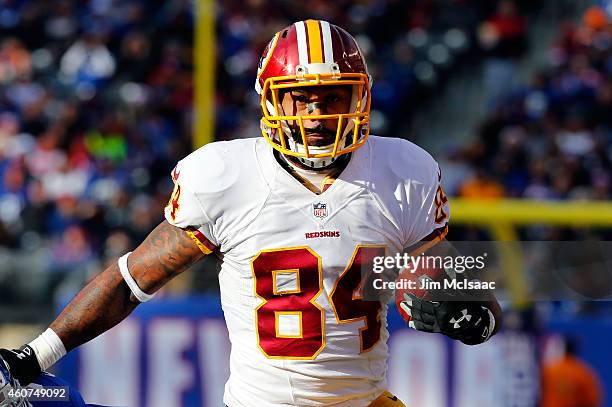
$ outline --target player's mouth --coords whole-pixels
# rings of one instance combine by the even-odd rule
[[[325,128],[317,128],[312,130],[308,129],[305,129],[305,133],[307,141],[310,146],[326,146],[334,143],[336,138],[336,132],[329,130]]]

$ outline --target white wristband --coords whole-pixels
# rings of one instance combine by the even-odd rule
[[[32,347],[42,371],[49,369],[52,366],[67,353],[64,345],[62,341],[52,329],[48,328],[47,330],[27,345]]]
[[[130,289],[135,298],[141,303],[147,302],[153,298],[156,294],[148,294],[141,290],[136,282],[131,275],[128,268],[128,258],[131,252],[129,252],[123,256],[119,258],[118,263],[119,268],[122,276],[125,281]]]

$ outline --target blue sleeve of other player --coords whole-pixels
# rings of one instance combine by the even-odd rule
[[[90,404],[86,404],[79,392],[62,379],[45,372],[36,380],[31,384],[28,387],[36,386],[37,385],[45,387],[56,387],[60,386],[69,388],[69,401],[54,401],[36,402],[34,401],[30,402],[33,407],[103,407]]]

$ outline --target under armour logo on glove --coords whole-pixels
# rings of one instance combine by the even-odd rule
[[[472,316],[468,314],[468,309],[464,309],[461,311],[462,315],[459,319],[451,318],[450,323],[454,324],[453,328],[457,329],[460,328],[460,324],[463,320],[467,320],[468,322],[471,320]]]
[[[438,332],[469,345],[479,344],[488,340],[495,328],[495,318],[491,311],[479,301],[429,301],[418,297],[411,293],[404,293],[404,300],[399,305],[411,318],[409,326],[414,329],[425,332]]]

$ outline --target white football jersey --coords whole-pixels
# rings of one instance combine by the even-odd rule
[[[449,215],[448,203],[441,189],[438,165],[428,153],[406,140],[370,136],[366,144],[354,152],[347,166],[336,181],[321,195],[311,192],[279,165],[269,144],[262,138],[211,143],[197,150],[178,163],[173,173],[176,188],[164,215],[171,224],[191,230],[205,253],[213,250],[223,259],[219,276],[222,304],[231,342],[230,377],[225,389],[224,401],[229,407],[248,406],[366,406],[385,389],[387,354],[386,303],[359,300],[359,288],[362,267],[371,267],[373,257],[397,252],[413,245],[446,225]]]

